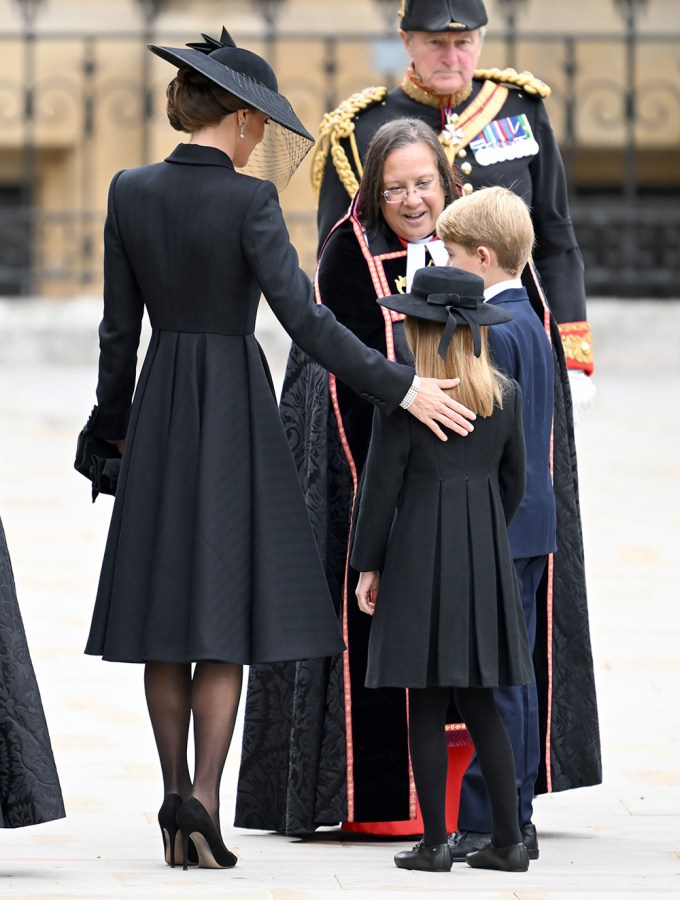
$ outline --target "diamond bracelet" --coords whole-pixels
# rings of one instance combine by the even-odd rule
[[[406,410],[409,408],[414,401],[418,393],[420,386],[420,379],[418,375],[415,375],[412,383],[406,394],[399,405]]]

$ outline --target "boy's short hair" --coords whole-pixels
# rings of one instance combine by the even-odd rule
[[[498,186],[480,189],[453,202],[439,216],[436,229],[441,240],[459,244],[472,251],[481,246],[486,246],[496,253],[499,266],[513,276],[518,276],[530,258],[534,243],[534,231],[529,210],[524,200],[518,195],[506,188]]]

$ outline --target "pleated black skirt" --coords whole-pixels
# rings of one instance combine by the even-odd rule
[[[326,656],[341,652],[344,646],[311,529],[298,477],[282,426],[266,361],[253,334],[233,336],[155,331],[152,338],[134,398],[121,472],[86,652],[116,661],[218,661],[248,664]]]

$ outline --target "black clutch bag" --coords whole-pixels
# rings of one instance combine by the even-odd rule
[[[93,435],[92,430],[98,408],[96,404],[86,424],[78,436],[74,469],[90,480],[92,484],[92,498],[94,503],[99,493],[115,495],[121,464],[121,457],[115,445]]]

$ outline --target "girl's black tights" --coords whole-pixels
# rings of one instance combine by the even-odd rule
[[[458,709],[467,727],[474,744],[491,803],[493,819],[492,844],[497,847],[504,847],[521,842],[521,834],[518,824],[514,758],[508,736],[495,704],[492,688],[462,688],[430,687],[409,690],[410,704],[409,728],[411,758],[416,788],[424,823],[424,843],[429,846],[446,842],[447,836],[445,809],[448,756],[445,732],[446,715],[451,689]]]

